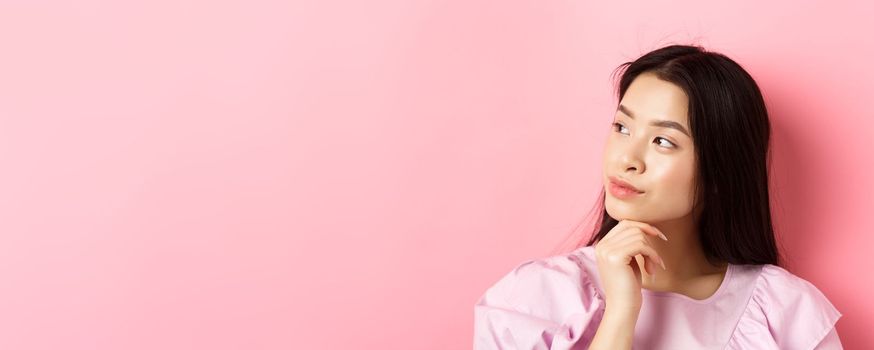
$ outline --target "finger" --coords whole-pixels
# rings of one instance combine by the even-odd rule
[[[668,240],[664,233],[656,227],[646,223],[637,221],[623,220],[628,221],[627,225],[640,228],[642,230],[646,233],[660,238],[666,241]]]
[[[626,228],[627,224],[623,222],[624,220],[619,222],[599,241],[602,242],[606,242],[610,240],[620,232]]]
[[[643,266],[643,269],[646,270],[649,275],[653,275],[655,270],[653,269],[653,265],[650,259],[646,259],[643,255],[639,254],[638,254],[633,257],[634,263],[640,266]]]
[[[627,243],[637,241],[641,241],[646,243],[652,246],[652,239],[655,239],[638,227],[632,227],[634,226],[628,228],[622,232],[621,236],[614,237],[612,244],[618,246],[623,245]]]
[[[663,270],[666,270],[666,266],[665,266],[663,261],[654,248],[642,242],[638,241],[633,241],[635,242],[630,242],[622,246],[618,246],[614,249],[616,249],[623,255],[632,257],[639,254],[643,256],[646,259],[651,259],[655,263],[661,266]],[[651,270],[647,270],[648,272]]]
[[[661,264],[654,263],[654,259],[647,258],[641,254],[636,254],[635,257],[638,263],[646,270],[649,275],[655,275],[657,271],[656,265],[661,266]],[[624,239],[624,242],[616,242],[616,245],[619,246],[626,244],[632,244],[635,242],[641,242],[646,245],[649,246],[655,250],[652,246],[649,240],[654,239],[640,232],[635,235],[633,235]]]
[[[635,278],[640,281],[642,274],[637,263],[632,263],[630,265],[635,275]],[[632,261],[636,260],[632,258]]]
[[[650,245],[649,236],[638,227],[630,226],[623,229],[621,228],[617,234],[613,236],[611,240],[607,241],[600,241],[599,246],[601,251],[604,252],[610,251],[616,249],[613,247],[621,247],[631,243],[640,241],[646,244]],[[624,256],[623,262],[627,262],[628,256]]]
[[[621,233],[628,229],[634,227],[629,225],[630,221],[628,220],[622,220],[617,223],[601,240],[601,242],[607,242],[611,241],[615,237],[624,235]]]
[[[648,259],[644,256],[640,254],[636,255],[635,256],[635,262],[644,267],[644,271],[645,269],[648,275],[654,275],[656,271],[655,268],[656,265],[652,262],[652,259]]]

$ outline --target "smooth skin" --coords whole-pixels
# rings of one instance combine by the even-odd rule
[[[642,304],[642,289],[678,293],[694,299],[705,299],[715,293],[724,278],[727,264],[714,265],[707,261],[700,243],[697,229],[702,207],[694,203],[694,185],[697,167],[687,112],[688,99],[682,89],[649,73],[643,73],[634,80],[627,90],[616,113],[614,123],[606,143],[603,159],[603,179],[606,193],[605,208],[619,223],[595,244],[595,253],[606,302],[605,313],[589,349],[631,349],[634,329]],[[611,196],[608,186],[610,176],[619,178],[644,192],[632,198],[621,199]],[[677,128],[667,127],[665,121],[676,123]]]

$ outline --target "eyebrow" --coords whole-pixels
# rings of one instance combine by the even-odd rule
[[[666,128],[671,128],[679,131],[691,138],[689,133],[681,124],[674,121],[666,120],[655,120],[650,123],[650,125]],[[618,109],[624,114],[633,119],[635,118],[632,112],[626,107],[620,104]]]

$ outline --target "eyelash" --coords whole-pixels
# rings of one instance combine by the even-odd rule
[[[656,137],[656,139],[660,139],[664,140],[670,144],[671,144],[671,147],[664,147],[667,148],[676,148],[677,146],[675,145],[670,141],[665,138],[661,137]],[[619,132],[617,126],[620,127],[625,127],[625,126],[619,123],[613,123],[614,129],[617,132]]]

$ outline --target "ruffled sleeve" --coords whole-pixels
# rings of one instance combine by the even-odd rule
[[[797,349],[801,350],[820,349],[840,349],[841,345],[834,326],[842,315],[831,303],[821,291],[808,281],[794,275],[782,268],[774,265],[763,265],[760,274],[745,310],[734,331],[727,348],[732,349]]]
[[[578,256],[572,254],[527,261],[517,266],[486,290],[474,306],[474,349],[518,349],[522,350],[543,349],[586,349],[594,336],[603,314],[603,301],[589,277],[590,266]]]

